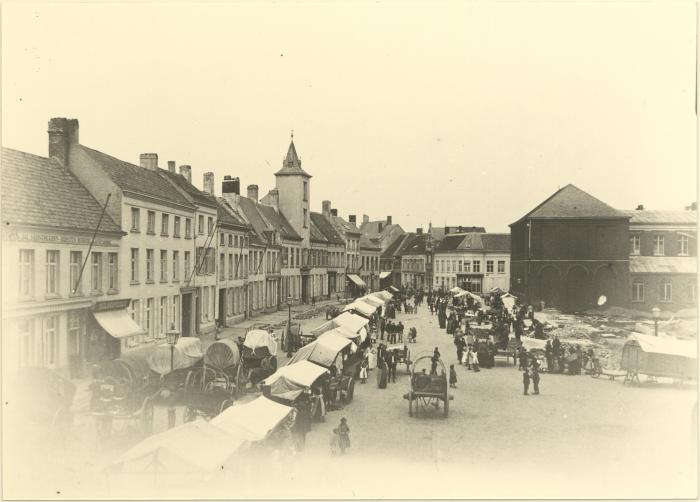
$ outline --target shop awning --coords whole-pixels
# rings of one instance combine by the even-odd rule
[[[344,309],[343,308],[344,312],[349,311],[354,311],[358,312],[364,316],[368,317],[374,314],[377,309],[377,307],[369,303],[357,300],[347,305]]]
[[[346,276],[358,286],[362,287],[366,287],[366,283],[358,276],[354,274],[349,274]]]
[[[379,278],[382,279],[383,279],[390,276],[391,274],[391,272],[387,271],[382,271],[384,272],[380,272]]]
[[[145,331],[138,326],[125,309],[119,309],[110,311],[94,312],[95,319],[104,330],[110,335],[115,338],[120,339],[128,338],[133,336],[145,334]]]

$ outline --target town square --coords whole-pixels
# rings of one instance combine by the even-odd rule
[[[3,5],[2,263],[3,499],[491,499],[696,498],[698,453],[696,104],[694,4],[594,4],[414,3],[164,4]]]

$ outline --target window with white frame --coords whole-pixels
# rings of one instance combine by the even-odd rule
[[[156,218],[155,211],[148,211],[147,214],[147,233],[150,234],[155,234],[155,224]]]
[[[169,328],[167,316],[168,314],[167,297],[163,295],[160,299],[159,318],[159,327],[157,335],[158,338],[165,338],[165,331]]]
[[[480,273],[480,260],[473,260],[473,272],[476,273]]]
[[[660,286],[660,301],[665,302],[673,302],[672,288],[672,284],[669,279],[662,279]]]
[[[164,236],[168,236],[169,232],[169,214],[165,213],[162,213],[161,220],[161,235]]]
[[[102,275],[102,268],[103,264],[102,259],[102,253],[91,252],[91,288],[93,292],[98,292],[102,291],[103,280]]]
[[[174,295],[172,298],[172,304],[171,302],[172,309],[172,313],[170,322],[174,325],[175,329],[180,329],[180,299],[179,295]]]
[[[168,263],[167,250],[160,250],[160,282],[167,282],[168,278]]]
[[[494,262],[491,260],[487,260],[486,263],[486,272],[489,273],[493,273],[494,271]]]
[[[653,239],[653,254],[656,256],[663,256],[664,254],[664,236],[660,235],[655,235]]]
[[[17,329],[19,341],[19,367],[22,368],[31,367],[36,365],[36,352],[37,346],[34,331],[34,323],[33,319],[22,319],[17,324]]]
[[[687,235],[681,234],[679,236],[679,255],[686,256],[689,254],[689,240]]]
[[[640,235],[631,235],[630,238],[630,254],[633,255],[639,255],[641,250],[641,239]]]
[[[209,317],[209,288],[205,286],[202,290],[203,292],[202,309],[201,315],[202,321],[208,321]]]
[[[43,333],[41,351],[41,361],[43,366],[51,368],[58,366],[59,350],[58,316],[48,316],[43,321]]]
[[[644,283],[641,281],[633,281],[632,288],[632,302],[644,302]]]
[[[80,294],[82,290],[82,284],[78,283],[80,272],[82,265],[82,251],[70,251],[70,282],[71,294]]]
[[[131,231],[134,232],[139,232],[140,230],[140,212],[139,208],[131,208]]]
[[[140,278],[139,277],[139,248],[131,248],[131,283],[138,283]]]
[[[688,293],[688,299],[687,297],[688,302],[692,303],[696,303],[696,285],[695,281],[691,281],[689,284]]]
[[[108,289],[111,291],[116,291],[118,288],[118,253],[108,253]]]
[[[154,312],[154,299],[149,297],[146,301],[145,312],[145,322],[143,327],[146,332],[148,337],[152,339],[154,332],[153,320]]]
[[[184,279],[188,282],[191,269],[191,260],[190,255],[191,257],[191,252],[189,251],[185,251],[184,254]]]
[[[154,282],[154,249],[146,249],[146,282]]]
[[[68,350],[70,354],[78,354],[82,353],[82,349],[81,344],[82,344],[83,328],[82,315],[77,312],[71,312],[68,316]]]
[[[174,216],[174,222],[173,237],[178,238],[180,237],[180,226],[181,218],[178,216]]]
[[[505,273],[505,261],[501,261],[499,260],[497,264],[498,269],[498,273]]]
[[[19,249],[19,293],[22,298],[31,298],[34,294],[34,250],[28,249]]]
[[[471,272],[471,262],[469,261],[464,261],[464,272],[469,273]]]
[[[173,251],[172,260],[172,271],[173,281],[179,281],[179,272],[180,268],[179,261],[179,251]]]
[[[60,255],[58,250],[48,250],[46,253],[46,295],[59,295],[59,267]]]

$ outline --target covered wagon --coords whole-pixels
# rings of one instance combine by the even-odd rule
[[[638,375],[643,374],[653,378],[660,377],[672,378],[680,381],[697,380],[698,371],[697,364],[697,342],[682,340],[664,336],[654,336],[635,333],[629,337],[623,347],[620,367],[627,372],[626,381],[638,381]]]

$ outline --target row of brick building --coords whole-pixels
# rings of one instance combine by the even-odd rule
[[[197,336],[262,312],[286,308],[287,303],[305,302],[379,289],[380,245],[362,235],[353,216],[343,220],[328,200],[322,202],[322,212],[311,211],[311,175],[303,170],[292,138],[281,169],[275,173],[276,186],[261,198],[254,183],[241,195],[239,177],[224,176],[220,196],[215,195],[214,173],[204,173],[202,190],[192,184],[191,167],[170,161],[161,169],[157,153],[141,153],[138,166],[81,144],[77,119],[54,118],[49,121],[47,158],[3,147],[2,155],[3,273],[3,332],[12,334],[4,352],[6,367],[40,366],[72,369],[77,376],[90,363],[117,356],[123,351],[162,340],[172,326],[184,336]]]

